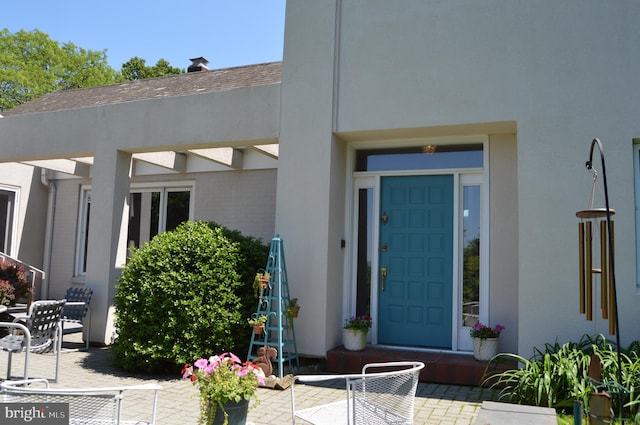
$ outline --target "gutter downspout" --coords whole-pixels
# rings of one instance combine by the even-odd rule
[[[46,219],[45,236],[43,258],[43,269],[45,273],[42,283],[41,299],[49,299],[49,281],[51,262],[51,252],[53,232],[53,225],[55,213],[56,189],[56,184],[48,178],[48,170],[43,168],[41,170],[41,183],[48,188],[47,215]]]

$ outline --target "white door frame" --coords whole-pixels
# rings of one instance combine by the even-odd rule
[[[343,301],[343,317],[348,317],[355,311],[356,289],[357,221],[358,217],[357,202],[359,189],[372,189],[371,258],[371,292],[370,296],[371,314],[374,321],[374,325],[368,335],[368,343],[377,344],[377,329],[375,325],[378,315],[378,273],[372,272],[379,269],[377,248],[379,244],[379,229],[376,218],[380,216],[379,206],[380,198],[380,180],[382,176],[425,175],[448,174],[454,175],[454,221],[453,242],[454,252],[452,324],[452,351],[472,351],[471,339],[469,335],[469,327],[462,326],[462,234],[462,187],[466,185],[478,185],[481,189],[481,231],[480,248],[481,258],[480,281],[480,321],[487,323],[489,315],[489,156],[488,136],[466,138],[423,140],[411,144],[444,144],[467,143],[471,140],[483,143],[483,169],[447,169],[371,172],[366,171],[354,172],[356,150],[361,149],[387,148],[393,146],[400,147],[396,144],[353,144],[349,146],[347,154],[347,177],[345,234],[350,236],[351,241],[344,270]]]

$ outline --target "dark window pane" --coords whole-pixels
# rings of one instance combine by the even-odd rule
[[[479,168],[483,166],[483,144],[470,144],[468,145],[451,145],[416,147],[393,149],[359,150],[356,155],[356,171],[374,171],[407,170],[441,169],[456,168]]]

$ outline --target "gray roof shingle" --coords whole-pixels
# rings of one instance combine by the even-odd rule
[[[11,109],[1,112],[4,117],[91,107],[160,98],[225,91],[246,87],[276,84],[281,82],[282,70],[282,62],[269,63],[189,73],[163,77],[139,80],[103,86],[59,91],[47,94]]]

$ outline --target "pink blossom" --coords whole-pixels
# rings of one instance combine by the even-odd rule
[[[202,359],[198,359],[194,364],[195,367],[199,369],[203,369],[208,365],[208,361],[206,359],[200,358]]]

